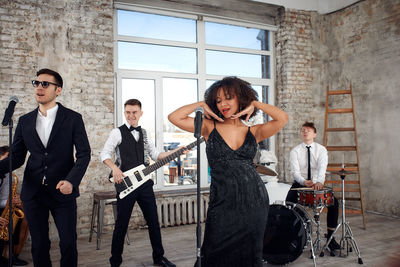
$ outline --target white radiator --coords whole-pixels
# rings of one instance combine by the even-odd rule
[[[192,195],[190,196],[168,197],[156,199],[157,205],[157,210],[159,221],[160,227],[176,226],[180,225],[187,224],[197,223],[197,195]],[[204,222],[206,217],[209,199],[208,195],[201,195],[200,220],[200,222]]]

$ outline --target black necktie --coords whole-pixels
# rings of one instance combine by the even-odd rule
[[[310,180],[311,180],[311,170],[310,157],[311,159],[310,150],[311,146],[305,146],[307,147],[308,161],[308,168],[307,179]]]
[[[141,126],[136,127],[130,126],[129,130],[131,131],[135,130],[139,132],[141,130]]]

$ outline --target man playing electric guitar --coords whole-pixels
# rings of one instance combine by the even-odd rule
[[[157,151],[152,140],[150,135],[143,129],[138,124],[143,112],[141,108],[141,102],[136,99],[128,99],[124,105],[124,114],[127,123],[119,127],[112,130],[108,139],[105,144],[101,154],[101,160],[112,170],[112,174],[115,184],[121,183],[124,176],[123,172],[143,164],[149,166],[149,156],[155,161],[159,160],[175,152],[180,148],[167,152],[161,152]],[[124,241],[132,211],[135,203],[137,201],[142,211],[147,224],[151,243],[153,251],[153,260],[155,265],[171,267],[176,266],[165,258],[157,212],[155,197],[153,190],[153,181],[150,179],[138,188],[121,199],[117,194],[117,219],[114,228],[112,243],[110,263],[112,267],[121,266]],[[113,151],[115,153],[116,161],[115,163],[111,160]]]

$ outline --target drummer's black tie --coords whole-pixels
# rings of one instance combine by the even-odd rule
[[[310,157],[311,159],[310,150],[311,146],[305,146],[307,147],[308,161],[308,168],[307,179],[310,180],[311,180],[311,170]]]

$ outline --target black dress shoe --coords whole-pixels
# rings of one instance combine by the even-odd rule
[[[328,246],[330,250],[338,250],[342,247],[336,242],[335,238],[331,238],[333,239],[331,240]]]
[[[4,256],[0,256],[0,267],[8,267],[8,259],[3,257]]]
[[[163,257],[157,260],[154,260],[154,265],[158,266],[169,267],[176,267],[176,265],[169,261],[167,258]]]
[[[24,266],[28,264],[28,262],[19,258],[17,257],[19,256],[13,256],[12,261],[13,266]]]

